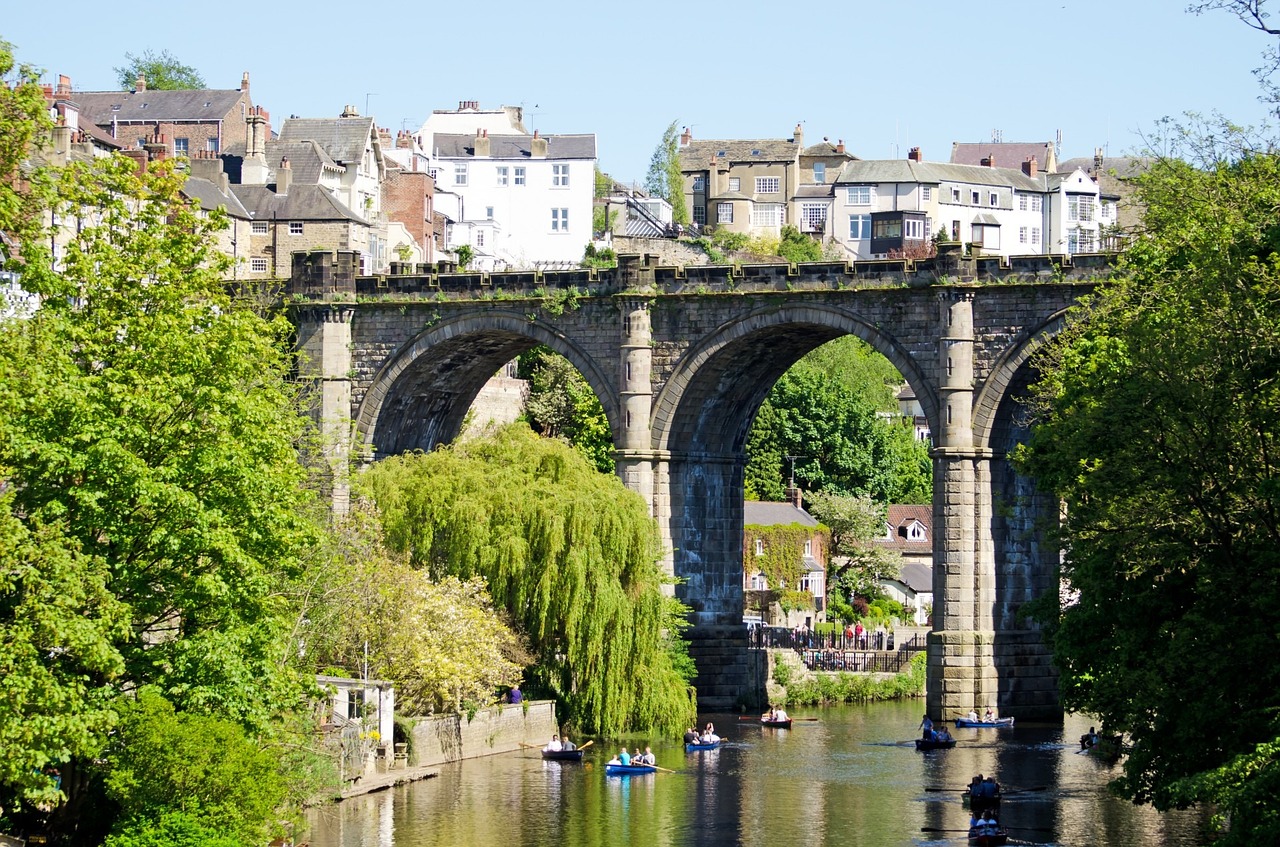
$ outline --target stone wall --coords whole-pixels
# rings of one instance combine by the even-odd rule
[[[615,235],[612,239],[613,248],[617,254],[648,254],[656,257],[657,264],[667,266],[707,265],[711,260],[701,248],[686,241],[667,238],[649,238]]]
[[[466,715],[444,715],[417,719],[413,729],[409,765],[414,766],[436,765],[520,750],[522,744],[545,745],[552,735],[559,732],[554,701],[527,701],[519,705],[501,705],[479,710],[470,720]]]

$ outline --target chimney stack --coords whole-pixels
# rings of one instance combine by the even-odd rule
[[[252,107],[246,116],[246,121],[248,125],[246,151],[241,168],[241,183],[248,185],[266,185],[268,177],[268,170],[265,157],[264,129],[266,122],[260,111],[260,107]]]
[[[69,160],[73,132],[72,128],[61,119],[52,129],[53,155],[53,163],[58,166],[66,165]]]
[[[798,509],[802,509],[802,491],[797,487],[788,486],[785,490],[784,495],[789,503]]]
[[[691,129],[687,126],[684,127],[679,139],[680,146],[686,146],[691,143],[692,139]]]
[[[59,74],[55,94],[60,97],[69,97],[71,94],[71,84],[69,76]]]
[[[803,131],[801,123],[798,121],[793,131],[793,135],[792,142],[798,146],[803,146]]]
[[[459,101],[458,111],[470,110],[477,111],[479,110],[478,101],[474,100],[466,100],[462,101]]]
[[[282,157],[280,164],[277,170],[276,181],[276,194],[281,196],[288,195],[292,177],[291,166],[288,157]]]
[[[248,92],[250,88],[250,81],[249,72],[245,71],[242,75],[242,79],[240,89],[243,92]]]
[[[835,150],[837,154],[845,154],[846,150],[845,145],[843,139],[839,139],[837,144]]]
[[[218,187],[222,194],[227,194],[229,190],[229,177],[224,171],[222,159],[215,153],[208,151],[195,151],[192,155],[189,165],[189,172],[191,177],[206,180]]]
[[[1034,178],[1038,175],[1038,164],[1037,159],[1033,156],[1031,156],[1023,163],[1022,168],[1024,175]]]
[[[909,149],[908,156],[908,160],[916,162],[922,162],[923,160],[922,152],[921,148],[917,146]]]
[[[146,85],[145,74],[139,73],[136,78],[135,85],[135,93],[141,93],[146,91]]]
[[[531,158],[539,158],[546,159],[548,150],[548,141],[544,138],[540,137],[538,130],[535,130],[531,142],[531,147],[530,152]]]
[[[1102,173],[1104,161],[1104,152],[1102,147],[1095,148],[1094,161],[1094,171],[1093,175],[1095,178]]]
[[[146,152],[148,161],[160,162],[167,158],[168,148],[167,136],[158,132],[145,138],[143,148]]]
[[[993,168],[996,167],[996,164],[994,155],[989,155],[982,158],[980,162],[981,166]]]

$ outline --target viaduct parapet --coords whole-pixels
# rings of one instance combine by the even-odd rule
[[[963,259],[953,253],[925,261],[662,267],[648,257],[623,255],[616,269],[549,272],[437,273],[423,265],[386,276],[358,277],[352,253],[295,254],[288,298],[333,464],[333,507],[346,509],[346,471],[354,458],[366,461],[451,441],[460,431],[473,398],[502,365],[533,346],[544,345],[569,359],[595,390],[611,423],[619,476],[646,500],[667,544],[666,570],[681,579],[675,593],[694,610],[690,637],[701,707],[719,710],[752,701],[743,613],[742,560],[744,446],[754,416],[775,381],[805,353],[835,338],[852,333],[886,356],[911,385],[934,434],[934,626],[929,646],[928,710],[946,719],[994,704],[1004,713],[1030,719],[1060,716],[1057,681],[1039,632],[1017,615],[1023,604],[1057,587],[1058,551],[1044,543],[1044,529],[1058,519],[1057,506],[1014,470],[1006,456],[1027,435],[1018,405],[1033,377],[1028,358],[1060,328],[1066,309],[1111,273],[1110,257],[1101,255]]]

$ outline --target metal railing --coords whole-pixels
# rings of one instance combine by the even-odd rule
[[[865,632],[860,636],[847,636],[842,633],[819,633],[775,627],[756,627],[749,631],[750,646],[755,649],[793,649],[810,670],[831,671],[894,673],[902,672],[918,652],[927,649],[926,637],[919,634],[912,635],[908,640],[897,644],[893,632]]]

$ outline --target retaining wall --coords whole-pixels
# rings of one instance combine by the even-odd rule
[[[415,719],[409,762],[410,766],[429,766],[519,750],[521,743],[543,745],[558,731],[554,700],[526,702],[518,705],[503,705],[481,709],[469,720],[466,715],[447,715]]]

